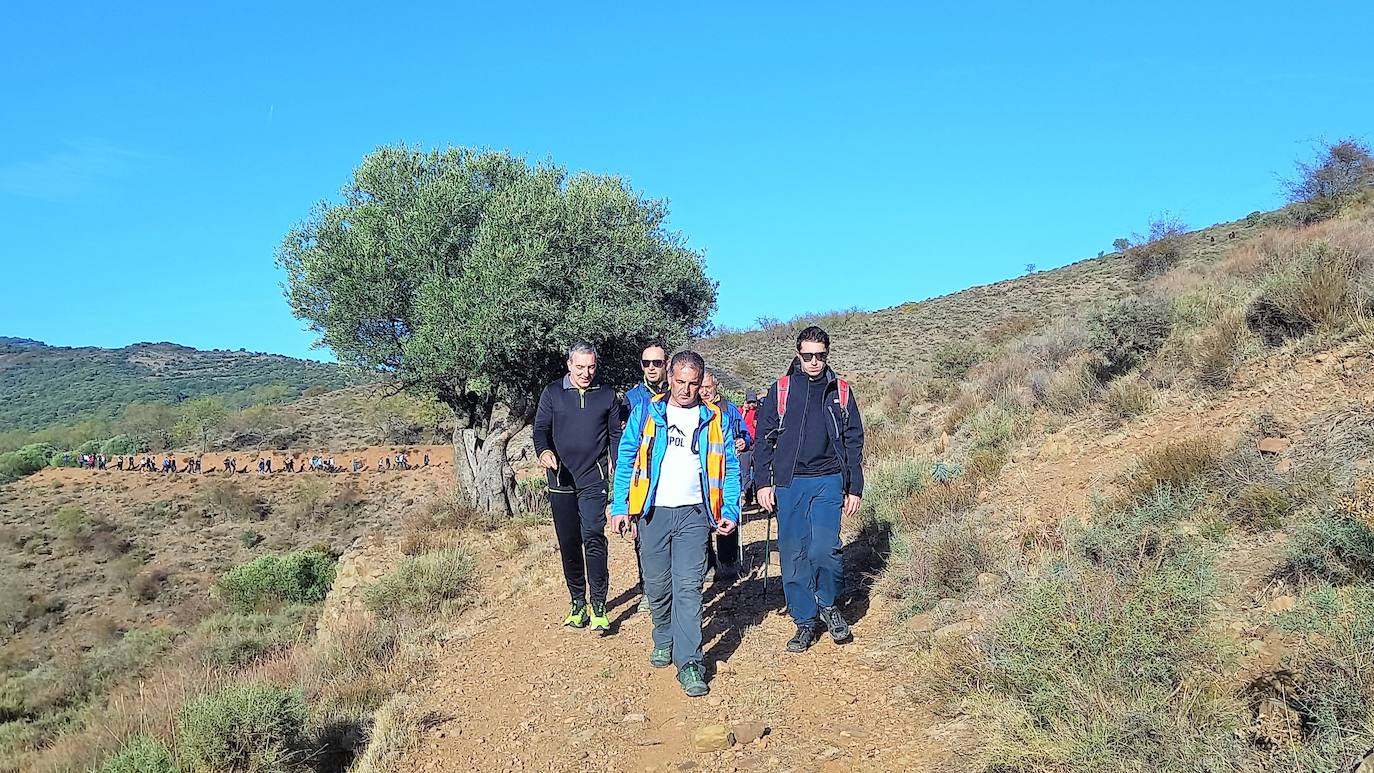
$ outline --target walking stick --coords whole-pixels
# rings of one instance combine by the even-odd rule
[[[769,566],[771,555],[771,515],[765,511],[766,527],[766,532],[765,549],[763,557],[764,567],[762,594],[763,598],[766,599],[769,574]]]

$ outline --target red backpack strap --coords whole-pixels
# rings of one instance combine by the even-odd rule
[[[777,402],[777,411],[780,427],[785,415],[788,397],[790,382],[790,376],[783,376],[776,382]]]
[[[841,416],[847,423],[848,417],[848,406],[850,394],[850,384],[844,378],[837,378],[839,403],[841,407]]]

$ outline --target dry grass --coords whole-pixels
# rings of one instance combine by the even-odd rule
[[[432,710],[425,709],[423,701],[405,693],[398,693],[381,706],[375,714],[364,751],[350,770],[354,773],[403,773],[402,765],[406,757],[420,749],[422,735],[446,718]]]
[[[1119,420],[1129,420],[1145,414],[1152,410],[1157,400],[1155,389],[1148,381],[1136,373],[1111,381],[1102,394],[1102,405],[1110,416]]]
[[[1195,438],[1168,443],[1145,453],[1139,457],[1133,470],[1122,476],[1121,483],[1124,495],[1132,499],[1150,495],[1159,488],[1178,489],[1188,482],[1207,475],[1216,470],[1221,460],[1220,454],[1214,442],[1206,438]]]

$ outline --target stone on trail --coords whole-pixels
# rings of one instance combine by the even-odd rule
[[[1288,449],[1292,442],[1285,438],[1272,436],[1261,439],[1258,443],[1258,450],[1263,453],[1272,454],[1278,454]]]
[[[1371,749],[1359,763],[1355,767],[1353,773],[1374,773],[1374,749]]]
[[[722,724],[714,724],[701,727],[692,733],[691,746],[694,751],[701,753],[709,753],[727,749],[735,743],[735,737],[728,727]]]
[[[734,725],[732,729],[733,734],[737,743],[742,744],[749,744],[769,734],[772,729],[767,725],[760,722],[745,722]]]

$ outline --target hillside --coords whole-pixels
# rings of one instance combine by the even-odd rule
[[[91,417],[112,418],[128,403],[139,401],[177,402],[200,396],[219,395],[231,398],[268,385],[285,384],[295,395],[310,387],[332,389],[359,382],[359,378],[339,366],[271,354],[240,351],[204,351],[169,343],[141,343],[117,349],[57,347],[26,339],[0,337],[0,430],[30,430]]]
[[[730,387],[761,386],[787,368],[798,330],[809,324],[820,324],[832,335],[835,370],[856,380],[882,383],[891,374],[921,374],[928,365],[934,346],[950,341],[997,343],[1046,326],[1049,321],[1127,296],[1137,289],[1128,254],[1116,252],[1057,268],[876,311],[853,311],[812,314],[757,330],[724,332],[692,342]],[[1257,232],[1262,219],[1253,215],[1242,220],[1216,225],[1187,234],[1181,247],[1189,262],[1206,264]],[[911,265],[909,276],[893,278],[920,288],[920,265]]]

